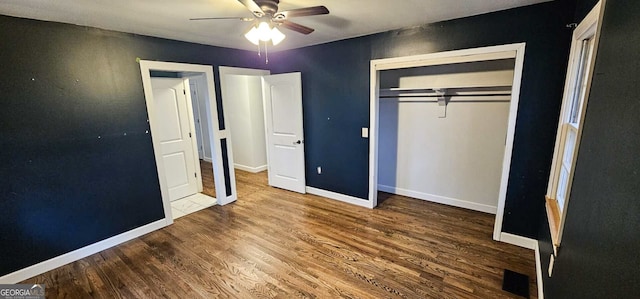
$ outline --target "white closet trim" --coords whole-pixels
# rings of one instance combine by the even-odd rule
[[[511,89],[511,101],[507,131],[507,135],[504,155],[498,204],[493,237],[496,240],[500,241],[501,237],[506,194],[512,154],[522,75],[524,61],[525,43],[512,44],[443,52],[428,54],[375,60],[371,60],[370,77],[371,81],[370,88],[370,145],[369,178],[369,207],[374,208],[377,204],[378,182],[378,149],[380,84],[379,71],[387,70],[458,63],[510,59],[515,59],[514,77]]]

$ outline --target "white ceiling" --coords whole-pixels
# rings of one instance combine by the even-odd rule
[[[204,44],[241,49],[254,50],[255,46],[242,37],[252,23],[235,20],[188,21],[189,18],[202,17],[251,17],[249,10],[236,0],[24,0],[1,0],[0,5],[0,14],[35,19],[61,22]],[[452,19],[549,1],[544,0],[352,0],[281,0],[280,11],[324,4],[330,11],[330,15],[325,15],[296,18],[290,20],[317,29],[314,33],[306,36],[286,29],[281,29],[288,37],[275,50],[289,49],[318,44],[406,27]]]

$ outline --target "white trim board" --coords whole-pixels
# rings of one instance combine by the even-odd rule
[[[370,204],[369,204],[368,200],[362,199],[355,197],[325,190],[312,187],[306,186],[305,191],[307,193],[339,201],[359,206],[363,207],[370,208]]]
[[[264,165],[256,167],[251,167],[239,164],[235,163],[237,164],[234,164],[234,168],[245,171],[253,173],[257,173],[267,170],[268,166],[266,165]]]
[[[540,253],[539,244],[537,241],[534,250],[535,250],[536,270],[536,278],[538,293],[538,299],[544,299],[544,293],[543,282],[542,273],[541,258]]]
[[[526,43],[510,44],[469,49],[393,58],[371,60],[370,75],[370,90],[369,167],[369,204],[371,208],[377,206],[378,176],[378,158],[379,102],[380,83],[379,72],[383,70],[387,70],[421,66],[438,65],[460,62],[485,61],[515,58],[514,75],[511,92],[511,99],[504,154],[496,217],[493,236],[494,240],[500,240],[500,235],[502,231],[502,226],[508,181],[510,170],[518,108]]]
[[[383,185],[378,184],[378,190],[380,191],[414,198],[446,205],[469,209],[472,210],[492,214],[496,214],[497,207],[488,205],[480,204],[477,203],[459,199],[436,195],[420,192],[396,187]]]
[[[224,66],[220,66],[219,68],[219,72],[220,76],[221,77],[225,75],[240,75],[257,76],[270,75],[270,70],[258,69],[245,68],[237,67]]]
[[[502,232],[499,239],[495,241],[499,241],[510,244],[529,249],[534,250],[537,245],[538,245],[538,241],[534,239],[520,236],[508,233]]]
[[[110,248],[133,239],[162,228],[170,224],[164,219],[162,219],[151,223],[123,233],[101,241],[94,243],[73,251],[53,258],[0,277],[0,284],[14,284],[38,275],[76,261],[91,255]]]

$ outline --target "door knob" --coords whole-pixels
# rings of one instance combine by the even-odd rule
[[[293,142],[294,145],[299,144],[300,144],[303,142],[300,140],[295,141],[297,142]]]

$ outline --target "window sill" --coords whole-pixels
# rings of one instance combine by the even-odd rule
[[[557,201],[554,199],[545,196],[546,201],[545,205],[550,229],[552,242],[555,250],[559,245],[559,238],[560,219],[561,217]]]

